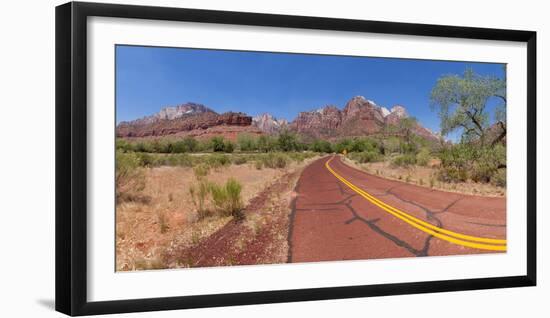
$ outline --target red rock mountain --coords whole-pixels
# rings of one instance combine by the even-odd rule
[[[306,139],[326,139],[333,140],[345,137],[365,136],[381,132],[387,125],[398,125],[401,119],[409,116],[404,106],[396,105],[389,110],[361,96],[356,96],[346,103],[345,107],[341,110],[335,106],[329,105],[312,111],[302,112],[290,123],[283,119],[278,119],[266,112],[253,118],[243,113],[231,112],[220,114],[201,104],[189,103],[173,107],[166,107],[156,114],[128,122],[121,122],[116,129],[117,137],[142,137],[176,135],[188,135],[196,137],[210,137],[214,135],[222,135],[234,140],[238,134],[244,132],[256,134],[275,134],[284,129],[288,129],[300,135]],[[414,129],[415,133],[428,139],[438,140],[438,136],[418,123]]]
[[[312,111],[299,113],[296,119],[289,124],[290,129],[303,136],[313,139],[335,139],[343,137],[350,137],[370,135],[380,132],[385,127],[389,125],[398,125],[401,119],[408,117],[406,110],[403,106],[397,105],[393,107],[390,111],[384,107],[379,106],[372,101],[368,100],[361,96],[357,96],[348,101],[342,111],[336,107],[331,105]],[[439,138],[433,133],[419,124],[413,129],[419,135],[432,140],[436,140]]]
[[[243,113],[230,112],[219,114],[201,104],[188,103],[179,106],[163,108],[161,111],[151,116],[144,117],[133,121],[119,123],[116,128],[116,133],[117,137],[138,137],[163,136],[194,131],[195,130],[206,130],[210,128],[221,126],[251,126],[252,118]],[[201,135],[195,133],[191,135]]]
[[[342,112],[336,107],[331,105],[309,112],[300,112],[293,122],[291,122],[289,126],[291,130],[306,137],[317,138],[327,138],[336,137],[338,134],[338,130],[342,122]]]

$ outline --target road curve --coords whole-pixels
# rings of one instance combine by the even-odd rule
[[[289,239],[289,262],[300,262],[408,257],[506,252],[506,198],[481,197],[440,191],[374,176],[344,164],[338,156],[330,156],[315,161],[304,170],[296,186],[296,197],[293,203]]]

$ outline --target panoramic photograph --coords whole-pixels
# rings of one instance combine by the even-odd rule
[[[506,253],[506,132],[506,64],[469,61],[447,61],[376,57],[325,55],[116,45],[115,197],[116,201],[116,271],[130,271],[206,267],[445,256],[493,253]]]

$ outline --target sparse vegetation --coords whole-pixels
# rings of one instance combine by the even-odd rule
[[[205,180],[201,180],[194,184],[189,187],[189,193],[194,206],[198,216],[200,220],[205,217],[209,214],[206,206],[206,201],[210,193],[210,183]]]
[[[213,203],[219,214],[226,216],[232,216],[240,219],[244,217],[242,213],[243,205],[241,197],[242,186],[239,182],[232,178],[229,178],[224,185],[220,185],[213,183],[210,184],[210,190]]]
[[[428,165],[429,161],[431,158],[431,153],[429,149],[427,148],[422,148],[416,155],[416,164],[421,165],[419,166],[424,166]]]
[[[233,159],[233,163],[237,165],[240,165],[244,164],[248,162],[248,158],[245,156],[235,156]]]
[[[163,211],[162,211],[158,213],[158,222],[161,234],[162,233],[166,233],[169,228],[168,221],[166,215]]]
[[[257,143],[256,139],[251,135],[249,134],[239,134],[237,137],[237,142],[239,146],[240,151],[245,152],[249,152],[256,151],[258,150]]]
[[[402,166],[400,167],[415,165],[416,163],[416,156],[413,154],[404,154],[396,156],[392,159],[391,163],[396,166]]]
[[[288,165],[289,161],[289,159],[286,155],[279,153],[269,153],[268,155],[264,156],[261,157],[261,161],[263,166],[269,168],[284,168]]]
[[[145,181],[142,170],[139,157],[134,153],[124,153],[120,151],[117,151],[116,156],[116,171],[115,175],[116,193],[116,200],[131,200],[135,198],[137,194],[143,190],[145,186]]]
[[[442,165],[439,177],[441,181],[450,182],[465,181],[469,179],[475,182],[502,184],[502,176],[506,176],[501,171],[506,169],[506,150],[504,146],[500,145],[496,145],[493,147],[478,147],[468,144],[463,143],[451,146],[443,150],[440,155]]]
[[[363,163],[374,162],[382,160],[383,158],[380,153],[370,150],[372,151],[367,151],[350,153],[349,158],[359,163]]]
[[[201,180],[203,177],[207,176],[210,170],[210,168],[208,165],[204,164],[201,163],[193,168],[193,170],[194,174],[197,179],[197,180]]]

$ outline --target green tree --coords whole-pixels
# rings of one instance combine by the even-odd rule
[[[499,103],[496,108],[495,113],[495,119],[497,127],[500,129],[500,132],[492,142],[491,145],[494,146],[502,140],[503,140],[506,135],[507,131],[506,122],[506,107],[507,103],[506,88],[506,65],[503,65],[503,70],[505,75],[505,79],[497,79],[494,83],[495,97],[499,99]]]
[[[506,103],[506,85],[505,80],[489,76],[483,76],[476,74],[473,70],[467,69],[462,76],[456,75],[447,75],[439,78],[431,93],[431,106],[432,110],[438,110],[440,119],[441,133],[445,135],[457,130],[462,130],[462,137],[463,141],[468,141],[479,140],[482,146],[486,143],[486,134],[489,123],[489,115],[486,109],[488,101],[492,97],[500,99],[502,102],[497,111],[501,124],[505,128],[504,122]],[[502,139],[504,136],[498,138]]]
[[[296,135],[290,132],[285,130],[280,133],[278,137],[278,145],[280,150],[287,152],[297,150],[300,148],[299,145]]]

